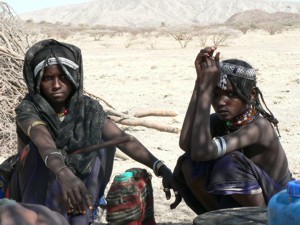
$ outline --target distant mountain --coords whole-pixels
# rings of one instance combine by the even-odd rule
[[[54,23],[59,22],[66,24],[81,24],[115,26],[138,27],[147,27],[160,26],[162,23],[168,26],[205,25],[203,24],[223,23],[235,14],[250,10],[260,10],[269,13],[274,13],[279,12],[300,14],[300,3],[292,2],[278,2],[258,0],[168,0],[96,0],[91,2],[79,4],[75,4],[58,7],[49,8],[20,15],[20,17],[26,20],[30,19],[36,22],[45,21]]]
[[[282,24],[288,24],[294,22],[299,22],[300,24],[300,13],[292,13],[280,12],[270,13],[260,10],[245,10],[247,11],[240,12],[235,14],[228,19],[225,23],[228,24],[232,24],[236,23],[242,24],[259,23],[270,22],[274,22]]]

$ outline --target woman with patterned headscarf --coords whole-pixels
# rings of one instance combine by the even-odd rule
[[[116,144],[122,151],[135,160],[153,169],[156,175],[163,177],[163,184],[165,188],[170,188],[172,173],[165,165],[148,151],[138,140],[124,132],[109,119],[99,102],[83,94],[83,78],[82,57],[80,49],[73,45],[51,39],[41,41],[35,44],[26,52],[23,73],[28,89],[28,93],[16,109],[17,120],[18,146],[20,154],[20,160],[10,182],[9,197],[19,202],[44,205],[53,210],[60,212],[72,225],[87,225],[92,223],[94,219],[94,212],[109,180],[112,171],[115,148],[110,147],[78,154],[78,149],[96,145],[103,142],[127,137],[127,142]]]
[[[195,61],[197,76],[193,92],[183,125],[180,137],[180,147],[186,153],[179,158],[173,174],[175,182],[175,186],[190,208],[198,214],[213,210],[232,207],[255,206],[266,206],[273,195],[286,187],[292,176],[289,170],[287,158],[276,131],[278,122],[265,105],[267,112],[261,104],[264,100],[260,91],[256,84],[256,71],[247,63],[241,60],[233,59],[219,62],[220,53],[215,53],[216,48],[208,47],[201,50]],[[215,112],[211,114],[211,105]]]

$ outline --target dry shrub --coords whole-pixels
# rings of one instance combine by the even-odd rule
[[[259,24],[259,27],[270,34],[271,35],[275,35],[277,33],[281,33],[283,29],[283,26],[281,24],[273,22],[265,22],[267,23],[263,23]]]
[[[189,33],[185,31],[173,31],[172,33],[172,30],[169,34],[177,41],[178,41],[181,47],[182,48],[186,48],[187,44],[192,41],[192,35]]]

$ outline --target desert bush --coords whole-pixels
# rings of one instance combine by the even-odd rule
[[[282,32],[283,28],[283,26],[281,24],[272,22],[267,22],[269,23],[263,23],[259,24],[259,27],[270,34],[270,35],[274,35],[274,34]]]
[[[68,39],[67,38],[69,37],[74,33],[70,30],[64,27],[59,27],[59,26],[54,29],[53,28],[52,26],[48,27],[46,26],[42,28],[41,29],[41,34],[42,34],[47,38]]]
[[[127,37],[123,43],[123,44],[125,48],[128,48],[134,44],[136,39],[136,36],[130,36],[128,37]]]
[[[176,41],[178,41],[181,47],[182,48],[186,48],[187,44],[192,40],[192,36],[186,32],[180,32],[180,31],[178,32],[174,31],[169,33]]]
[[[57,37],[61,39],[66,39],[70,37],[70,35],[71,37],[73,32],[71,30],[67,29],[59,29],[57,32]]]
[[[101,39],[105,34],[102,30],[90,30],[86,32],[88,33],[87,34],[95,40],[93,41],[100,41]]]
[[[211,40],[216,47],[222,44],[228,39],[230,35],[226,33],[222,32],[214,32],[216,33],[212,33],[210,37]]]
[[[208,40],[210,35],[205,31],[204,30],[194,33],[194,37],[199,40],[201,46],[204,46],[202,47],[206,46],[207,40]]]
[[[156,49],[156,45],[157,43],[155,38],[149,37],[146,42],[148,47],[150,48],[148,49],[153,49],[151,50]]]
[[[251,29],[250,24],[237,24],[233,25],[234,28],[240,31],[244,34],[245,34]]]

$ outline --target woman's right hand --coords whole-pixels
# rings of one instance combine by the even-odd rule
[[[87,208],[92,209],[92,206],[93,207],[91,198],[83,182],[75,175],[73,173],[68,167],[65,167],[59,171],[57,175],[57,179],[61,186],[63,197],[64,203],[69,214],[70,213],[76,214],[78,213],[85,214],[87,210],[86,211]]]
[[[216,52],[216,47],[207,47],[205,48],[200,50],[200,51],[196,58],[195,63],[196,70],[197,74],[197,78],[198,84],[207,87],[207,85],[213,84],[212,86],[216,85],[216,84],[219,80],[219,70],[218,66],[220,54],[221,53],[217,52],[214,57],[215,50]]]

